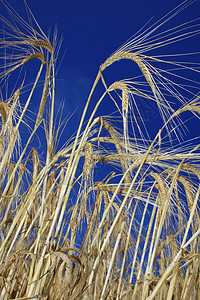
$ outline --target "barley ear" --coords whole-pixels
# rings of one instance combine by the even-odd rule
[[[34,40],[30,42],[27,42],[28,45],[30,45],[43,48],[47,49],[52,55],[54,51],[52,46],[50,42],[48,41],[38,40]]]
[[[85,160],[83,168],[83,174],[86,176],[88,176],[89,172],[91,168],[92,160],[93,151],[92,144],[87,142],[85,145]]]
[[[156,91],[156,87],[155,85],[150,71],[146,65],[144,59],[139,56],[139,54],[132,53],[128,51],[121,51],[115,53],[104,62],[100,67],[101,72],[103,72],[107,67],[111,65],[115,62],[124,59],[128,59],[134,61],[138,66],[142,72],[152,91],[158,104],[160,104],[158,99]]]
[[[128,112],[128,107],[129,93],[127,85],[123,82],[117,81],[115,82],[109,87],[109,91],[116,90],[116,89],[120,89],[122,92],[122,112],[124,113]]]

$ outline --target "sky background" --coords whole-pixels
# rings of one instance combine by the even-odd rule
[[[68,138],[76,128],[93,82],[100,66],[112,53],[146,24],[152,18],[150,25],[157,21],[167,13],[183,1],[171,0],[166,1],[160,0],[142,0],[138,1],[130,0],[119,1],[109,0],[94,1],[88,0],[83,1],[53,0],[26,0],[34,15],[44,32],[48,34],[49,28],[53,29],[57,26],[59,36],[64,38],[58,60],[58,65],[62,58],[62,63],[58,71],[57,78],[56,101],[56,110],[65,98],[65,107],[63,113],[63,118],[76,111],[70,122],[67,131]],[[199,17],[200,7],[200,1],[198,0],[165,25],[162,30],[175,26],[182,23]],[[178,53],[185,52],[198,51],[200,44],[199,37],[171,46],[172,52]],[[122,67],[122,76],[117,74],[117,69],[113,66],[112,70],[107,72],[112,80],[118,80],[134,76],[135,69],[127,69],[127,76],[126,73],[126,62],[124,69]],[[10,5],[27,21],[23,0],[9,0]],[[106,102],[100,107],[99,114],[111,113],[113,108],[111,103]],[[149,120],[149,115],[147,116],[149,128],[156,128],[155,124],[157,124],[154,108],[151,112],[154,123]],[[1,3],[0,5],[1,13],[5,12]],[[195,80],[199,81],[199,74]],[[93,99],[93,104],[95,103],[95,99]]]

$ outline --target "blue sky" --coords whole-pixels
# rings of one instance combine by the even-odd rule
[[[151,25],[162,17],[171,10],[182,2],[177,0],[161,1],[163,0],[153,0],[149,1],[145,0],[138,1],[130,0],[119,1],[109,0],[94,1],[88,0],[84,1],[52,0],[26,0],[29,6],[44,32],[48,34],[49,28],[54,29],[56,24],[59,36],[63,35],[63,40],[61,50],[58,59],[58,65],[62,57],[62,63],[59,69],[57,77],[56,102],[56,109],[65,98],[65,108],[63,112],[63,117],[76,111],[70,124],[70,130],[75,129],[81,114],[94,79],[98,71],[99,66],[120,46],[145,25],[149,20]],[[161,28],[162,31],[182,23],[199,17],[200,5],[200,1],[198,0],[193,3],[185,10]],[[176,53],[185,52],[198,51],[200,43],[198,37],[171,46],[172,52]],[[126,62],[124,69],[122,67],[122,76],[116,73],[118,70],[114,67],[108,71],[108,75],[111,81],[127,78],[135,75],[135,69],[127,68],[127,76],[126,73]],[[26,13],[23,0],[9,0],[10,5],[23,17],[26,19]],[[113,109],[112,104],[107,103],[100,108],[99,113],[110,113]],[[154,118],[154,126],[156,117],[154,109],[151,112]],[[2,4],[0,4],[3,13],[4,12]],[[199,74],[195,80],[199,81]],[[150,127],[153,125],[148,123]]]

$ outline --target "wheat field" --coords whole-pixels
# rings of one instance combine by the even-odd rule
[[[199,63],[187,62],[187,56],[175,55],[150,55],[154,50],[193,36],[199,39],[200,27],[199,20],[188,21],[174,28],[157,33],[156,29],[183,9],[191,1],[185,1],[158,23],[124,44],[101,64],[82,113],[78,128],[74,135],[59,148],[57,147],[63,126],[63,120],[57,121],[55,108],[56,76],[55,65],[58,59],[59,43],[55,34],[52,39],[47,37],[27,7],[32,23],[26,22],[4,1],[12,21],[1,15],[1,21],[4,25],[1,31],[0,48],[1,67],[0,71],[1,87],[0,112],[0,148],[0,299],[49,299],[54,300],[97,299],[179,300],[200,299],[200,246],[199,242],[200,226],[199,196],[200,192],[200,165],[199,136],[191,141],[186,134],[186,119],[194,118],[199,121],[200,110],[199,83],[192,78],[199,73]],[[127,60],[131,66],[139,68],[140,76],[108,83],[105,72],[115,64]],[[162,120],[161,126],[152,139],[149,134],[148,127],[137,102],[139,98],[155,107]],[[115,105],[116,111],[113,115],[98,115],[99,107],[109,101]],[[38,139],[45,143],[45,154],[34,146],[33,139]],[[30,104],[34,102],[35,95],[41,100],[36,113],[30,111]],[[26,74],[34,61],[36,73],[33,82]],[[96,86],[101,87],[102,95],[95,99]],[[90,116],[86,118],[91,102],[93,109]],[[22,138],[25,128],[29,134]],[[190,77],[185,77],[187,71]]]

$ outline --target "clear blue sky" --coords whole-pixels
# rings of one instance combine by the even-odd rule
[[[153,17],[151,24],[158,20],[183,1],[177,0],[153,0],[149,1],[145,0],[136,1],[132,0],[126,0],[122,1],[110,0],[93,1],[89,0],[81,1],[83,0],[33,0],[35,1],[26,0],[29,6],[41,27],[47,35],[50,27],[53,29],[55,25],[57,25],[59,37],[63,34],[64,39],[60,53],[60,60],[64,52],[65,52],[57,77],[57,107],[64,97],[66,101],[63,117],[74,111],[78,107],[71,126],[75,126],[80,116],[93,81],[100,65],[113,52],[141,28]],[[200,7],[200,1],[197,0],[162,28],[165,29],[199,17]],[[198,37],[172,46],[175,53],[185,52],[198,51],[200,43]],[[26,19],[26,14],[23,0],[9,0],[10,5],[23,17]],[[108,103],[99,110],[105,114],[109,105]],[[4,12],[2,4],[0,4],[1,11]],[[124,79],[114,75],[115,79]],[[126,77],[130,77],[130,69]],[[134,68],[132,76],[134,76]]]

